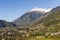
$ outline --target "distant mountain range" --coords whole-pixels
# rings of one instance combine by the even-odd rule
[[[15,27],[16,25],[14,23],[5,21],[6,20],[0,20],[0,28],[11,27]]]
[[[49,11],[51,10],[48,10],[40,8],[33,8],[33,9],[25,13],[25,14],[13,21],[14,24],[21,25],[30,25],[34,23],[35,21],[43,16]]]
[[[23,15],[15,20],[11,22],[8,22],[4,20],[0,20],[0,28],[7,27],[14,27],[18,25],[21,26],[22,25],[26,26],[25,25],[31,26],[29,25],[34,26],[35,26],[35,27],[40,24],[44,25],[45,27],[56,26],[58,26],[57,29],[60,30],[59,27],[60,29],[59,25],[60,27],[60,6],[59,6],[55,8],[54,8],[51,10],[52,9],[48,10],[40,8],[34,8],[31,10],[27,12]],[[53,27],[55,28],[57,27]],[[41,26],[40,25],[40,27],[41,27]]]

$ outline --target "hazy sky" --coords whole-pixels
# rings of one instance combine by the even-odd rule
[[[0,20],[12,21],[17,18],[24,14],[25,12],[35,7],[46,8],[53,8],[57,6],[60,6],[60,0],[0,0]]]

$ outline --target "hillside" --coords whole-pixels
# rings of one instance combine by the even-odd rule
[[[60,31],[60,6],[57,7],[52,9],[48,14],[48,15],[41,19],[37,22],[34,24],[32,25],[35,26],[39,26],[37,25],[41,24],[50,31],[53,32]],[[40,25],[40,27],[41,27],[41,26]]]

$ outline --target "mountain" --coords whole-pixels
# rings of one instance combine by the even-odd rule
[[[46,29],[52,32],[60,31],[60,6],[57,6],[59,7],[53,8],[49,13],[48,11],[48,15],[44,17],[34,24],[33,26],[38,26],[40,24],[41,26],[41,24],[46,28],[48,28]],[[41,27],[40,25],[39,27]]]
[[[16,25],[11,22],[8,22],[4,20],[0,20],[0,28],[11,27],[15,27]]]
[[[34,8],[31,10],[25,13],[25,14],[13,21],[14,24],[21,25],[30,25],[34,23],[34,21],[35,21],[46,14],[48,11],[51,11],[46,9],[40,8],[36,8],[38,7]]]

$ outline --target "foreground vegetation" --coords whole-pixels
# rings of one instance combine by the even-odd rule
[[[53,37],[46,38],[43,36],[35,36],[37,37],[32,36],[25,39],[28,40],[60,40],[59,36],[57,39],[57,37],[51,38]]]

